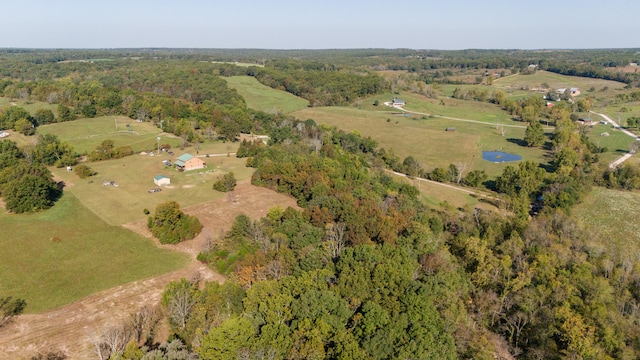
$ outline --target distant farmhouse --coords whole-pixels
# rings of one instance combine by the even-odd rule
[[[391,106],[403,106],[405,105],[405,101],[401,99],[397,98],[393,98]]]
[[[580,91],[579,88],[573,87],[569,89],[569,94],[572,96],[576,96],[580,95]],[[556,92],[558,94],[563,94],[568,90],[565,88],[559,88],[561,89],[557,89]]]
[[[169,185],[170,183],[170,178],[166,176],[162,175],[156,175],[154,178],[154,183],[158,186],[162,186]]]
[[[586,126],[590,126],[594,125],[594,123],[593,119],[589,118],[579,118],[578,120],[578,124],[579,123]]]
[[[188,171],[192,170],[201,169],[205,167],[204,161],[190,154],[186,153],[178,158],[174,163],[176,167],[179,171]]]

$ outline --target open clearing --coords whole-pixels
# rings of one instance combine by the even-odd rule
[[[307,107],[308,101],[284,91],[273,89],[258,82],[254,77],[246,76],[235,76],[224,78],[230,87],[236,89],[240,95],[244,97],[248,107],[269,113],[274,113],[279,112],[285,114],[302,109]]]
[[[556,90],[560,88],[568,88],[575,87],[579,88],[581,92],[581,96],[601,93],[602,96],[610,95],[616,91],[624,88],[625,84],[620,82],[600,79],[563,75],[541,70],[537,70],[534,74],[517,74],[494,80],[492,87],[511,91],[522,89],[529,89],[539,87],[544,83],[548,84],[552,90]],[[594,93],[589,93],[588,90],[592,87],[596,88]],[[609,89],[602,90],[605,86]]]
[[[64,349],[68,354],[70,359],[91,359],[90,337],[106,327],[124,319],[143,305],[148,304],[152,305],[159,302],[164,287],[172,280],[200,278],[211,281],[225,281],[222,277],[195,260],[195,255],[202,250],[210,238],[215,238],[229,229],[236,216],[243,213],[254,219],[264,216],[274,206],[285,208],[289,206],[295,207],[296,203],[294,199],[267,189],[250,185],[248,182],[240,182],[236,188],[233,202],[226,197],[207,203],[184,209],[187,213],[198,216],[205,228],[196,239],[176,245],[157,245],[161,248],[155,250],[173,253],[174,249],[191,254],[191,263],[180,270],[154,277],[149,277],[102,291],[60,308],[45,313],[24,315],[17,318],[16,322],[0,330],[0,354],[5,354],[1,358],[28,358],[40,351],[55,349]],[[139,221],[125,226],[148,236],[145,221]]]
[[[0,233],[0,294],[6,294],[25,299],[27,303],[26,313],[35,313],[53,309],[102,290],[135,280],[173,271],[186,265],[187,257],[169,250],[156,248],[150,240],[117,226],[112,226],[104,222],[83,206],[72,193],[67,192],[51,209],[39,213],[24,215],[9,214],[4,210],[0,210],[0,222],[2,226]]]
[[[576,207],[575,215],[587,225],[589,237],[617,261],[631,261],[631,264],[635,263],[640,249],[640,240],[638,236],[640,232],[640,222],[632,220],[640,207],[640,193],[594,187],[584,202]]]
[[[42,109],[50,109],[57,117],[57,104],[50,104],[45,102],[35,101],[28,101],[21,99],[12,99],[5,97],[0,97],[0,109],[9,106],[18,106],[23,108],[33,115],[37,110]]]
[[[466,170],[485,170],[491,177],[500,174],[507,163],[496,164],[482,160],[482,150],[499,150],[522,155],[523,159],[546,163],[546,151],[536,148],[527,148],[517,144],[524,136],[524,129],[516,128],[506,128],[504,137],[494,124],[482,124],[462,122],[438,118],[394,115],[387,111],[372,111],[350,107],[326,107],[324,108],[309,108],[292,114],[301,119],[310,118],[321,124],[331,125],[348,132],[353,131],[376,140],[380,147],[394,151],[401,161],[407,156],[411,155],[419,161],[426,170],[430,171],[437,167],[445,168],[452,164],[466,164]],[[455,127],[457,131],[451,132],[444,131],[448,127]]]
[[[161,137],[160,144],[168,143],[173,147],[179,146],[184,141],[172,134],[163,133],[159,128],[149,122],[138,122],[125,116],[104,116],[93,118],[86,118],[65,122],[45,125],[38,128],[38,133],[56,135],[60,140],[69,142],[79,154],[93,151],[103,140],[113,140],[115,147],[130,146],[135,152],[152,150],[157,148],[157,137]]]
[[[83,205],[110,225],[118,225],[145,218],[144,209],[154,211],[157,205],[169,200],[177,201],[181,206],[185,207],[221,198],[225,194],[212,190],[213,184],[219,177],[231,171],[239,181],[249,179],[254,170],[245,166],[246,159],[239,159],[233,156],[202,157],[208,168],[193,171],[179,172],[173,167],[165,166],[161,161],[166,160],[173,161],[184,152],[174,149],[175,154],[171,156],[165,153],[160,156],[141,155],[137,154],[118,159],[86,164],[98,174],[85,179],[80,179],[72,172],[67,172],[65,168],[53,169],[54,174],[67,183],[75,184],[67,190],[76,195]],[[146,191],[157,187],[152,180],[157,175],[164,175],[170,177],[171,185],[163,187],[161,192],[151,194]],[[103,182],[115,182],[118,186],[104,186]],[[185,148],[185,152],[193,150]]]

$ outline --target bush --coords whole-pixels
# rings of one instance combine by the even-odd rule
[[[226,192],[233,191],[235,188],[237,184],[237,180],[236,180],[233,172],[224,175],[214,183],[213,188],[215,190],[222,192]]]
[[[186,240],[193,239],[202,229],[202,225],[197,217],[188,215],[181,211],[178,203],[174,201],[169,201],[157,206],[154,216],[148,218],[148,227],[154,236],[158,238],[161,243],[165,244],[169,243],[174,244]]]
[[[79,165],[74,168],[74,172],[79,178],[84,179],[91,176],[95,175],[95,172],[89,167],[85,165],[81,164],[82,165]]]

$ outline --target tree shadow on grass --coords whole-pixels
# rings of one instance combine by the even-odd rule
[[[522,139],[512,138],[507,138],[506,140],[511,143],[513,143],[520,146],[525,147],[527,146],[527,142]]]

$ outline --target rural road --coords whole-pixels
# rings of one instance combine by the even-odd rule
[[[415,177],[410,177],[407,175],[402,173],[387,169],[386,171],[390,172],[398,176],[408,178],[414,179],[436,185],[444,187],[469,194],[471,195],[478,196],[497,201],[501,199],[481,192],[468,189],[462,187],[440,182],[435,181],[423,178]]]
[[[640,139],[637,135],[630,131],[623,128],[615,121],[610,118],[606,115],[601,113],[597,113],[592,111],[588,111],[591,113],[597,115],[601,117],[608,123],[612,125],[617,129],[629,136],[633,138],[637,141]],[[630,152],[617,159],[613,162],[609,164],[609,168],[614,169],[625,161],[629,159],[634,153]]]
[[[493,126],[497,126],[526,129],[528,127],[525,125],[518,125],[500,124],[496,124],[482,121],[466,119],[457,118],[438,115],[406,110],[401,106],[397,106],[399,105],[394,106],[391,102],[384,102],[384,105],[394,108],[406,113],[424,116],[433,116],[439,118],[451,120],[455,121],[464,122],[474,123]],[[549,127],[545,127],[544,130],[551,130],[554,128]]]

